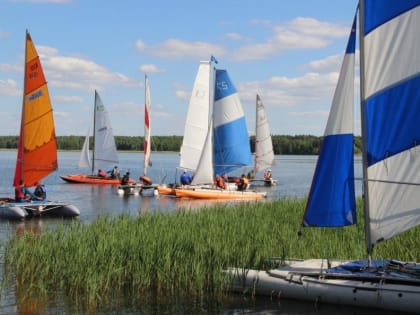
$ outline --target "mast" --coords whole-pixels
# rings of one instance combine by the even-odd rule
[[[363,192],[363,205],[364,209],[365,231],[365,235],[366,249],[368,257],[369,263],[370,265],[371,256],[373,248],[371,244],[370,226],[369,205],[369,191],[368,186],[369,184],[367,174],[367,153],[366,128],[365,105],[365,64],[364,51],[365,47],[364,43],[365,25],[365,2],[362,0],[359,3],[359,35],[360,57],[360,103],[361,125],[361,132],[363,148],[362,151],[362,162],[363,178],[362,182]]]
[[[24,134],[24,129],[23,127],[25,115],[25,106],[26,86],[27,82],[26,79],[27,65],[26,67],[27,59],[28,40],[28,36],[30,37],[28,30],[26,30],[25,43],[25,49],[24,70],[24,84],[22,102],[21,123],[20,130],[20,134],[19,143],[20,149],[17,151],[20,151],[20,156],[18,156],[18,160],[20,157],[20,166],[19,164],[20,172],[19,181],[24,179],[24,160],[25,150],[23,149],[25,144],[24,139],[25,139]]]
[[[97,92],[95,89],[94,104],[94,109],[93,114],[94,118],[93,123],[93,144],[92,161],[92,167],[91,174],[94,174],[95,160],[95,144],[96,126],[96,109],[97,103],[96,105],[97,96]]]
[[[258,93],[256,96],[255,110],[256,108],[255,115],[255,138],[254,153],[255,151],[254,158],[254,174],[258,173],[257,172],[257,153],[256,149],[257,143],[257,139],[258,121]]]

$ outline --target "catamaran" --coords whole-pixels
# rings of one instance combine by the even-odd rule
[[[325,259],[288,260],[279,262],[278,268],[263,271],[259,270],[231,269],[227,271],[234,276],[233,290],[249,289],[258,294],[320,302],[350,305],[396,311],[420,313],[420,264],[415,262],[404,262],[397,259],[372,259],[374,246],[419,225],[420,221],[420,152],[418,140],[420,136],[420,56],[420,0],[404,0],[388,2],[385,6],[383,0],[363,0],[359,2],[360,30],[360,84],[363,151],[363,171],[366,259],[343,261]],[[354,185],[353,146],[353,96],[356,22],[355,18],[327,124],[324,138],[302,223],[302,227],[340,227],[356,223],[356,202]]]
[[[24,82],[24,91],[22,107],[20,134],[18,142],[17,158],[13,185],[17,188],[23,184],[27,187],[34,187],[44,178],[58,169],[57,148],[53,112],[48,89],[41,62],[29,32],[27,30],[26,37]],[[0,217],[10,219],[22,219],[35,216],[45,216],[76,217],[81,213],[76,206],[63,202],[43,200],[27,200],[19,202],[13,198],[1,198],[0,203]]]
[[[189,187],[181,187],[175,188],[175,193],[177,197],[195,198],[204,199],[222,199],[257,200],[266,196],[266,192],[259,192],[247,190],[239,191],[234,187],[228,186],[227,189],[220,189],[214,186],[214,179],[218,176],[223,176],[232,171],[252,164],[250,147],[247,128],[244,114],[238,94],[226,70],[220,69],[212,69],[211,65],[213,58],[208,62],[210,74],[206,77],[210,80],[205,84],[201,88],[207,92],[202,94],[209,97],[205,99],[208,104],[206,128],[207,127],[203,145],[195,169],[193,180]]]
[[[260,95],[257,94],[256,99],[256,120],[255,143],[255,147],[254,168],[252,171],[253,175],[249,176],[251,185],[258,183],[262,183],[266,186],[272,186],[277,184],[277,180],[272,177],[270,168],[275,164],[274,152],[269,124],[264,105],[261,99]],[[255,178],[257,173],[266,170],[263,178]]]
[[[121,195],[138,195],[144,191],[148,191],[153,190],[154,193],[157,188],[157,185],[152,184],[152,180],[147,175],[148,168],[152,165],[151,160],[151,138],[150,111],[151,103],[150,96],[150,92],[149,81],[146,73],[145,78],[145,94],[144,117],[144,149],[143,170],[143,174],[140,178],[140,183],[136,184],[122,185],[118,186],[118,193]]]

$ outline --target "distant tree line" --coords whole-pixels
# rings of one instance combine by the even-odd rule
[[[307,135],[297,135],[293,136],[287,135],[273,135],[272,138],[274,154],[279,155],[315,155],[319,154],[320,148],[322,141],[322,137]],[[182,142],[182,136],[153,136],[152,141],[152,151],[165,152],[179,152]],[[123,151],[143,151],[143,137],[135,136],[116,136],[115,140],[118,150]],[[85,137],[83,136],[57,136],[57,142],[59,150],[81,150]],[[18,136],[0,136],[0,149],[17,149]],[[361,153],[362,143],[360,137],[355,137],[355,154]],[[255,136],[250,137],[251,151],[255,152]],[[93,142],[91,137],[90,148],[92,149]]]

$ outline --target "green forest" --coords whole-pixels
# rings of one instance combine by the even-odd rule
[[[319,137],[310,135],[273,135],[272,138],[274,154],[279,155],[318,155],[323,137]],[[182,136],[177,136],[154,136],[152,139],[152,151],[163,152],[178,152],[182,143]],[[143,137],[137,136],[115,136],[117,150],[122,151],[143,151]],[[58,150],[81,150],[85,136],[57,136]],[[18,136],[0,136],[0,149],[17,149]],[[355,153],[360,154],[362,145],[360,137],[355,137]],[[255,137],[251,136],[250,139],[251,151],[254,152]],[[91,138],[90,145],[92,149],[93,142]]]

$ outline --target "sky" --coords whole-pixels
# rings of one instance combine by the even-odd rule
[[[238,91],[245,114],[249,133],[254,135],[256,94],[260,95],[265,106],[272,135],[323,135],[344,52],[358,0],[257,0],[198,1],[194,0],[119,0],[0,0],[0,135],[18,135],[22,101],[25,33],[28,29],[39,54],[52,100],[57,136],[86,135],[88,128],[92,130],[94,91],[97,90],[110,115],[114,135],[129,136],[143,136],[144,103],[144,74],[148,74],[151,97],[151,135],[182,135],[191,92],[200,60],[209,60],[212,54],[218,61],[217,68],[227,70]]]

